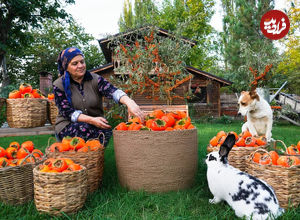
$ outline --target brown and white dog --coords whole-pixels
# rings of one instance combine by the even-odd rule
[[[255,90],[250,92],[242,91],[238,101],[239,107],[239,111],[243,116],[247,115],[247,121],[243,124],[242,128],[242,132],[248,130],[253,136],[258,135],[264,135],[269,143],[271,139],[272,133],[271,133],[273,121],[273,113],[271,108],[268,102],[264,98],[257,94]]]

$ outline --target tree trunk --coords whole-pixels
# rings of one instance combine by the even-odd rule
[[[1,54],[0,57],[0,73],[2,77],[1,77],[3,80],[1,84],[2,89],[3,88],[9,85],[10,84],[10,80],[7,73],[6,63],[6,59],[5,54]]]

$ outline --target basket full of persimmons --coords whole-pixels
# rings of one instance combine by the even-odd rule
[[[247,158],[247,169],[248,173],[254,176],[263,180],[273,187],[281,207],[287,208],[291,206],[297,207],[300,203],[300,189],[299,185],[300,181],[300,140],[297,145],[293,144],[287,148],[283,141],[275,141],[274,149],[268,151],[263,149],[259,149],[251,153]],[[279,143],[282,143],[284,147],[284,150],[280,150],[275,146]]]
[[[136,116],[131,118],[126,122],[119,123],[113,131],[113,135],[115,155],[119,179],[121,185],[131,190],[144,190],[150,192],[163,192],[182,189],[190,187],[193,183],[197,168],[198,156],[197,129],[191,124],[191,120],[185,111],[168,112],[157,109],[147,115],[143,124]]]
[[[24,83],[19,86],[19,90],[15,90],[9,93],[8,99],[6,99],[6,108],[7,122],[10,127],[15,128],[27,128],[43,126],[47,119],[47,101],[38,89],[33,89],[31,85]]]
[[[247,156],[252,152],[259,148],[266,148],[267,146],[267,142],[265,137],[263,136],[255,137],[247,130],[243,132],[238,135],[236,132],[232,131],[228,132],[228,133],[222,130],[217,133],[210,141],[208,146],[207,147],[207,152],[216,151],[218,151],[220,146],[222,145],[226,138],[229,133],[231,133],[235,135],[236,139],[235,144],[232,149],[228,157],[228,160],[231,165],[241,170],[242,171],[246,171],[246,165],[245,161],[246,157]]]
[[[87,187],[89,193],[95,191],[100,185],[102,180],[104,165],[104,147],[103,143],[100,143],[99,139],[93,139],[86,141],[79,137],[73,137],[65,136],[61,142],[55,142],[46,148],[46,152],[47,158],[68,158],[72,159],[76,163],[85,166],[87,170],[87,181],[88,179]],[[103,132],[100,134],[104,136]]]
[[[87,193],[87,171],[85,167],[75,163],[74,161],[68,158],[49,158],[40,165],[35,167],[33,171],[34,187],[34,197],[35,205],[38,211],[43,212],[54,215],[59,215],[63,213],[74,213],[78,211],[84,204],[86,199]]]
[[[39,149],[35,149],[34,145],[32,141],[26,141],[21,144],[15,141],[12,141],[7,148],[0,147],[0,201],[5,203],[12,204],[23,204],[33,199],[33,176],[32,171],[35,165],[40,164],[43,160],[43,153]]]

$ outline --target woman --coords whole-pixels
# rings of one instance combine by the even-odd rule
[[[60,111],[56,120],[55,129],[56,135],[61,141],[63,137],[68,136],[74,137],[75,136],[81,137],[86,140],[99,137],[100,132],[105,133],[105,146],[107,145],[108,141],[112,134],[111,127],[103,116],[102,101],[103,96],[113,99],[115,102],[125,104],[131,114],[137,116],[143,121],[144,115],[139,106],[122,91],[111,84],[101,76],[86,71],[86,66],[83,53],[77,48],[73,47],[65,49],[61,52],[58,58],[58,69],[61,75],[53,84],[56,105]],[[102,143],[102,136],[100,136],[100,140]]]

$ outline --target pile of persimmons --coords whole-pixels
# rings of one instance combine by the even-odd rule
[[[287,148],[284,153],[284,155],[279,155],[276,151],[272,151],[266,152],[262,154],[258,152],[255,152],[252,159],[254,162],[265,165],[268,164],[277,165],[279,166],[288,167],[300,165],[300,140],[297,145],[292,145]]]
[[[48,148],[50,152],[56,152],[54,151],[62,152],[71,151],[82,152],[95,151],[99,149],[104,149],[104,147],[100,142],[98,139],[92,139],[85,142],[85,141],[83,138],[79,137],[73,137],[65,136],[62,140],[62,142],[56,142],[54,143]]]
[[[83,168],[78,164],[74,163],[73,160],[72,160],[68,158],[59,158],[53,159],[55,158],[49,158],[40,165],[39,166],[39,171],[42,172],[58,173],[59,172],[69,172],[81,170]]]
[[[266,145],[267,142],[265,137],[264,136],[256,137],[252,136],[252,134],[247,130],[238,135],[237,134],[236,132],[232,131],[227,134],[227,133],[223,131],[219,131],[216,136],[213,137],[209,142],[212,147],[218,147],[222,145],[226,138],[228,134],[234,134],[236,138],[236,141],[234,146],[232,147],[255,147],[262,146]]]
[[[19,89],[20,90],[14,90],[11,92],[10,92],[8,97],[9,99],[26,98],[43,98],[44,100],[45,96],[41,93],[41,91],[37,89],[33,89],[31,85],[26,83],[22,83],[24,84],[20,84]],[[52,100],[54,99],[54,95],[53,93],[49,93],[47,98],[50,100]]]
[[[19,143],[14,141],[15,142],[11,142],[7,148],[0,147],[0,168],[16,166],[24,165],[28,163],[34,163],[38,161],[43,157],[43,153],[38,149],[35,149],[32,141],[26,141],[20,145]]]
[[[163,110],[157,109],[159,110],[155,110],[151,113],[146,116],[143,124],[140,119],[137,117],[132,117],[127,121],[129,122],[122,122],[116,126],[115,130],[141,130],[164,131],[179,130],[190,129],[194,129],[195,127],[191,124],[191,120],[184,111],[168,112],[164,112]]]

